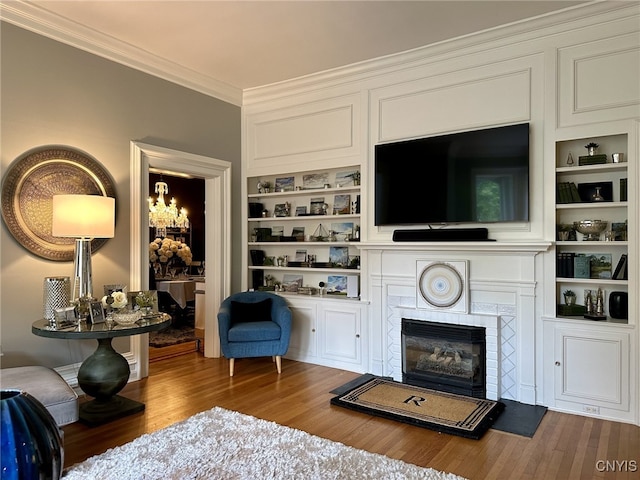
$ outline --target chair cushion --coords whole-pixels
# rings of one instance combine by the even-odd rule
[[[51,414],[60,427],[77,421],[79,417],[79,410],[78,396],[74,391],[58,373],[51,369],[41,366],[26,366],[22,367],[5,368],[0,371],[3,389],[15,389],[28,392],[43,404]]]
[[[258,302],[245,302],[231,301],[230,317],[232,326],[238,323],[249,322],[256,322],[271,321],[271,312],[272,300],[269,298]]]
[[[275,340],[279,340],[281,335],[281,329],[277,323],[270,321],[261,321],[257,322],[243,322],[233,326],[228,332],[228,342],[258,342]]]

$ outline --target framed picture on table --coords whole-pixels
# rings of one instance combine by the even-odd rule
[[[114,292],[122,292],[126,293],[127,289],[127,286],[122,284],[108,284],[103,286],[105,296],[111,295]]]
[[[149,290],[147,291],[131,291],[127,293],[128,302],[132,309],[137,310],[147,307],[151,308],[151,313],[159,313],[158,302],[158,296],[156,290]]]
[[[105,323],[105,317],[104,308],[101,301],[92,301],[90,304],[89,315],[90,313],[89,319],[92,324]]]

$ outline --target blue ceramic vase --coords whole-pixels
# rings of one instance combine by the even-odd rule
[[[1,454],[0,458],[1,466],[1,480],[59,479],[62,473],[64,455],[62,433],[54,419],[42,403],[27,393],[19,390],[1,390]]]

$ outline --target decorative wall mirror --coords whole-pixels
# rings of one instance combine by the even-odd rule
[[[79,150],[65,146],[43,146],[31,150],[18,157],[9,167],[2,182],[2,217],[8,229],[17,241],[30,252],[45,259],[57,261],[70,261],[74,259],[75,240],[71,238],[52,237],[52,199],[54,194],[88,194],[108,196],[116,198],[114,183],[107,170],[96,160]],[[108,240],[100,238],[92,241],[91,249],[94,253]]]

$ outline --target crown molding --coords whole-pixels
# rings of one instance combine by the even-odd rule
[[[238,106],[242,105],[242,90],[238,88],[175,63],[167,61],[151,53],[121,41],[113,37],[96,32],[78,23],[70,21],[22,0],[0,3],[0,20],[82,50],[204,94]]]
[[[356,82],[360,82],[389,74],[396,71],[485,50],[502,45],[511,45],[514,41],[522,42],[552,34],[596,24],[626,16],[638,16],[638,2],[598,0],[588,4],[574,7],[425,46],[407,51],[307,75],[276,83],[243,90],[175,63],[121,41],[113,37],[96,32],[80,24],[70,21],[23,0],[14,0],[9,2],[0,2],[0,20],[4,21],[33,32],[204,94],[240,107]]]

